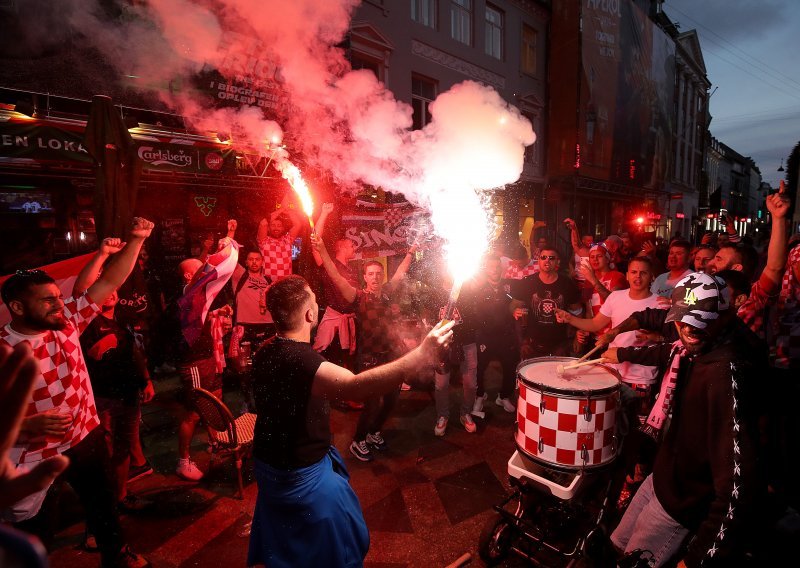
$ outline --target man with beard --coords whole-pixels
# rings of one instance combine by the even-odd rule
[[[288,198],[285,198],[280,209],[272,212],[269,217],[261,220],[257,230],[256,241],[263,258],[263,275],[274,281],[281,277],[292,274],[292,244],[297,237],[303,225],[302,220],[297,211],[288,207]]]
[[[645,432],[658,440],[671,414],[671,419],[656,456],[652,474],[644,480],[611,539],[620,553],[632,554],[636,551],[649,551],[656,567],[665,565],[680,549],[687,535],[695,535],[680,566],[725,566],[740,565],[747,549],[755,505],[764,489],[757,472],[756,454],[758,442],[758,406],[754,380],[766,362],[766,348],[729,308],[724,282],[706,274],[692,273],[677,283],[672,295],[673,304],[666,321],[674,323],[680,340],[648,347],[610,348],[602,356],[613,363],[625,361],[658,367],[664,371],[660,394],[645,424]]]
[[[369,548],[369,535],[357,497],[348,483],[349,475],[341,455],[331,443],[330,418],[330,401],[367,399],[398,391],[401,383],[427,366],[432,366],[436,352],[451,340],[453,324],[440,322],[428,334],[419,346],[395,361],[355,374],[326,360],[310,345],[311,331],[317,325],[318,309],[315,295],[301,276],[291,275],[272,284],[267,295],[267,304],[276,324],[277,334],[256,353],[254,362],[255,396],[258,413],[254,441],[254,469],[258,487],[247,562],[248,566],[260,564],[276,568],[295,566],[361,566]]]
[[[754,248],[747,245],[737,244],[722,244],[711,259],[707,261],[705,268],[705,272],[712,275],[724,270],[730,269],[740,271],[746,274],[748,278],[752,277],[758,261],[758,255]]]
[[[78,338],[100,311],[99,307],[125,280],[131,272],[143,243],[152,231],[153,223],[141,218],[135,218],[127,244],[114,257],[100,276],[82,295],[65,299],[52,278],[40,270],[19,271],[4,282],[0,293],[11,314],[12,321],[0,330],[0,343],[12,346],[22,342],[28,342],[39,364],[39,368],[25,418],[10,456],[18,471],[26,471],[42,461],[62,454],[70,458],[70,464],[63,474],[81,500],[87,515],[87,522],[95,531],[104,566],[149,566],[148,562],[125,545],[116,508],[113,485],[109,475],[109,456],[99,421],[93,393]],[[44,489],[4,511],[4,518],[18,521],[36,516],[46,493]],[[84,271],[96,270],[105,258],[88,264]]]

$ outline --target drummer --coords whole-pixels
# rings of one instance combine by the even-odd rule
[[[632,313],[649,308],[658,307],[657,296],[649,290],[654,277],[651,259],[644,257],[636,257],[629,262],[626,278],[629,288],[610,292],[594,317],[590,319],[579,318],[564,310],[556,310],[556,318],[558,322],[568,324],[580,330],[596,333],[610,325],[615,326],[629,317]],[[626,362],[614,365],[621,377],[622,381],[634,390],[639,401],[638,412],[641,422],[649,410],[652,402],[652,387],[656,378],[656,368]],[[646,334],[638,334],[634,331],[618,334],[610,346],[615,347],[630,347],[650,344]]]
[[[566,311],[558,310],[555,315],[559,321],[570,324],[578,329],[595,333],[610,326],[617,326],[633,313],[658,306],[658,296],[651,292],[650,287],[654,278],[652,262],[647,256],[633,258],[628,264],[626,276],[629,289],[610,292],[598,313],[591,319],[576,318]],[[638,421],[639,425],[643,424],[652,405],[657,371],[655,367],[624,362],[612,364],[619,373],[622,381],[630,390],[623,388],[621,392],[626,411],[620,417],[629,421]],[[626,443],[625,466],[627,477],[617,501],[617,508],[622,511],[627,507],[638,485],[648,475],[652,454],[643,450],[638,430],[633,429],[633,437]],[[612,347],[632,347],[650,344],[650,334],[633,331],[617,334],[611,344]],[[627,436],[631,429],[624,422],[619,425],[621,436]],[[650,444],[643,447],[651,450]]]

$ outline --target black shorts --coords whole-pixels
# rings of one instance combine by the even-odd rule
[[[183,401],[188,407],[193,408],[194,404],[194,397],[192,391],[195,388],[201,388],[213,393],[222,389],[222,375],[216,373],[216,364],[214,358],[203,359],[180,365],[179,370],[183,394]]]

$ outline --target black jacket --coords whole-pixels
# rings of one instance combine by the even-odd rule
[[[687,566],[736,566],[747,548],[756,505],[766,490],[757,464],[758,404],[755,390],[757,375],[766,369],[766,346],[737,318],[733,318],[709,352],[691,358],[684,357],[679,370],[671,421],[655,460],[653,475],[654,489],[659,502],[670,515],[695,534],[685,559]],[[622,348],[617,351],[620,360],[666,368],[670,361],[672,344],[664,343],[644,348]]]

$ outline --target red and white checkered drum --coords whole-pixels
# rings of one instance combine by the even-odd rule
[[[601,365],[590,365],[559,373],[556,367],[576,362],[575,358],[557,357],[542,357],[522,361],[517,368],[519,396],[517,405],[518,419],[516,443],[520,451],[532,459],[546,465],[569,470],[596,468],[612,462],[616,456],[618,448],[616,441],[616,421],[619,402],[619,379],[614,369]]]

